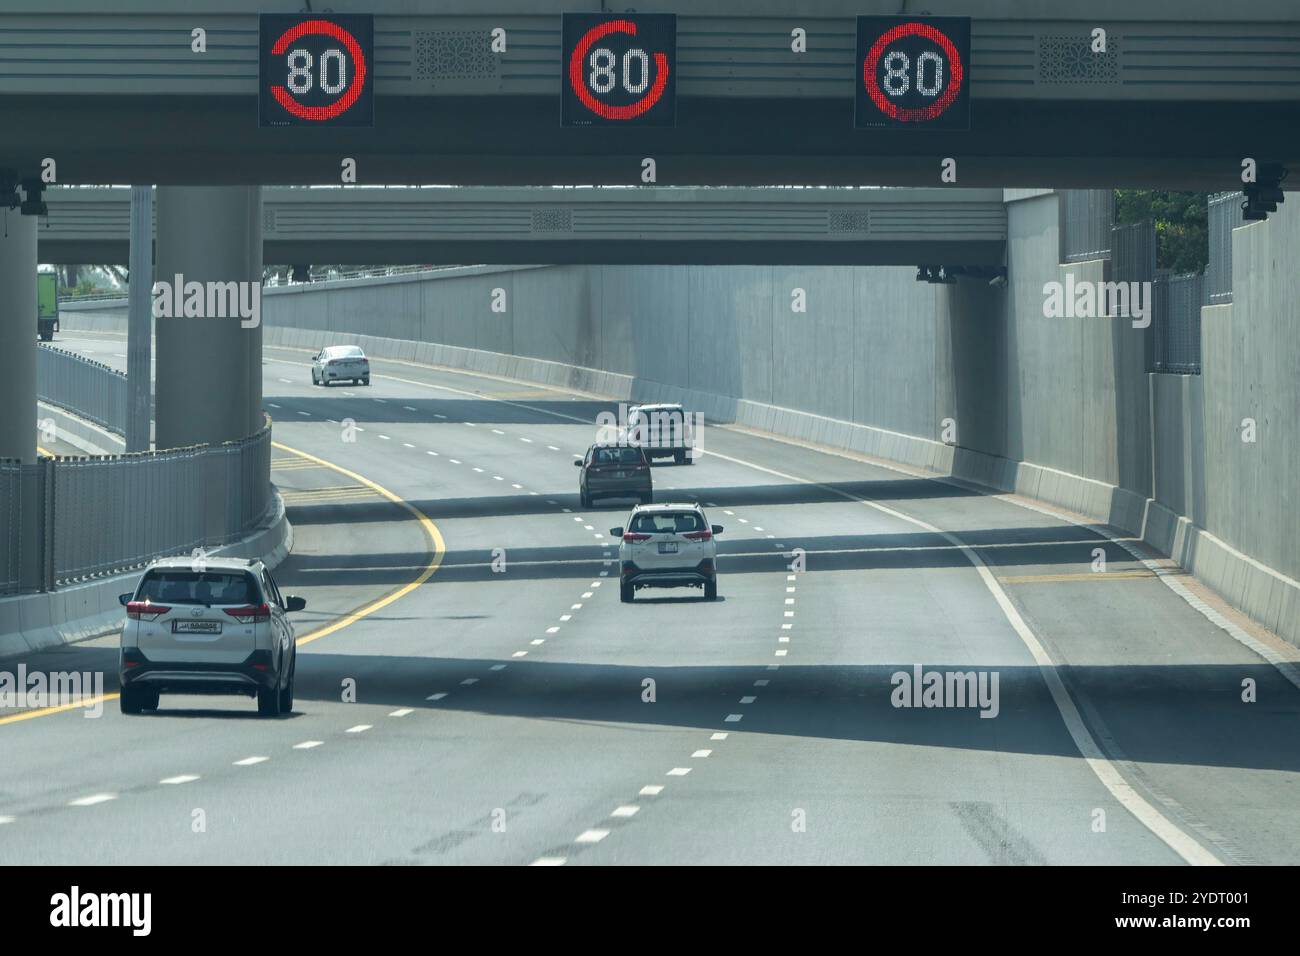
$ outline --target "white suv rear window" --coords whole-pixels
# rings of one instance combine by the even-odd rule
[[[659,513],[643,513],[636,515],[633,519],[630,531],[640,533],[687,533],[705,530],[705,525],[702,517],[697,512],[661,512]]]
[[[252,575],[244,572],[229,572],[160,569],[147,572],[139,587],[137,600],[163,604],[247,605],[262,603],[255,580]]]

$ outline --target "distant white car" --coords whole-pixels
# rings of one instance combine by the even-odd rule
[[[648,459],[672,457],[676,464],[693,464],[696,455],[695,437],[691,420],[680,404],[672,403],[632,405],[627,413],[627,435],[629,443],[642,449]]]
[[[609,529],[611,536],[620,538],[620,596],[624,604],[633,601],[637,588],[702,587],[707,600],[717,599],[716,536],[723,532],[723,526],[709,524],[702,508],[692,503],[642,505],[636,507],[629,516],[627,526]]]
[[[370,368],[368,360],[361,348],[350,345],[326,347],[312,357],[312,384],[327,386],[334,381],[345,381],[368,386],[370,382]]]

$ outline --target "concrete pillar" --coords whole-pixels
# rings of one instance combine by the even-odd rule
[[[0,208],[0,342],[4,343],[3,373],[0,377],[0,458],[14,458],[29,462],[35,462],[37,431],[36,365],[37,265],[37,217],[20,215],[18,211]]]
[[[127,452],[149,451],[150,447],[152,418],[152,355],[153,219],[153,187],[132,186],[131,195],[127,362],[128,389],[127,418],[125,432]]]
[[[262,220],[260,187],[163,187],[157,189],[157,241],[155,282],[175,286],[180,275],[182,306],[193,289],[201,289],[202,315],[155,315],[155,447],[160,449],[204,442],[235,440],[253,433],[261,425],[261,330],[259,310],[256,326],[246,328],[239,315],[223,317],[210,313],[212,301],[229,295],[228,283],[238,283],[236,297],[251,301],[250,290],[256,286],[260,306]],[[221,284],[214,297],[212,284]]]

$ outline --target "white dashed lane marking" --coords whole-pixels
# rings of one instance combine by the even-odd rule
[[[251,756],[234,762],[233,765],[238,766],[251,766],[269,760],[269,757],[263,756]]]
[[[361,724],[349,728],[344,732],[351,734],[362,733],[371,729],[373,725]]]
[[[312,740],[308,740],[297,744],[293,745],[293,749],[298,749],[302,750],[313,749],[322,745],[323,741]]]
[[[99,793],[76,799],[69,802],[68,806],[81,807],[91,806],[110,801],[116,799],[116,795],[109,793]]]
[[[180,775],[164,778],[158,782],[162,785],[178,785],[195,781],[201,778],[197,775],[187,774]]]

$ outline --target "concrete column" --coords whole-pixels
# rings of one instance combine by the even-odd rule
[[[33,463],[36,457],[37,419],[36,377],[37,253],[37,217],[19,215],[19,211],[0,208],[0,342],[4,343],[4,370],[0,377],[0,458],[14,458]]]
[[[250,290],[256,286],[260,308],[262,218],[260,187],[158,187],[157,192],[157,224],[156,283],[181,284],[181,314],[155,316],[155,447],[160,449],[206,442],[233,440],[247,436],[260,427],[262,398],[260,310],[255,327],[246,327],[238,314],[222,317],[213,313],[213,300],[227,301],[232,289],[236,300],[250,301]]]
[[[125,435],[127,452],[149,451],[150,447],[152,416],[152,350],[153,224],[153,188],[133,186],[131,192],[127,363],[128,401]]]

